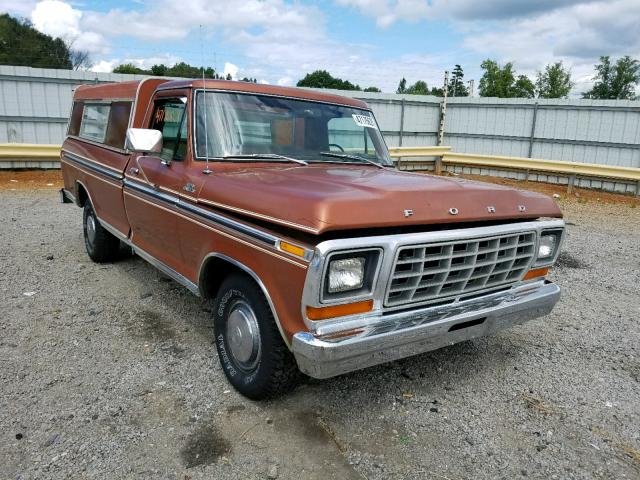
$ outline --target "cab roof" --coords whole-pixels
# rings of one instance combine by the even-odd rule
[[[352,98],[338,95],[300,88],[284,87],[238,81],[196,79],[192,80],[170,80],[163,78],[155,78],[151,77],[143,80],[87,85],[81,85],[76,88],[74,95],[74,100],[90,100],[127,99],[135,100],[143,89],[148,94],[154,90],[179,89],[191,88],[198,89],[204,88],[219,91],[241,92],[273,95],[342,105],[365,109],[369,108],[365,102]],[[139,98],[139,100],[148,101],[148,98]]]
[[[249,82],[206,79],[208,80],[197,79],[192,80],[174,80],[163,83],[160,89],[187,88],[202,89],[204,88],[219,91],[226,91],[252,93],[287,97],[320,102],[324,102],[360,108],[368,109],[369,108],[365,102],[353,98],[301,88],[275,86],[266,84],[260,84]]]

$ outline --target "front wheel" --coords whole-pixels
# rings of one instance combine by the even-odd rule
[[[295,360],[283,340],[266,299],[256,283],[246,275],[235,274],[224,280],[214,304],[214,320],[215,342],[221,364],[228,381],[244,396],[256,400],[275,397],[294,388],[300,376]]]
[[[83,230],[86,249],[89,256],[94,262],[101,263],[112,261],[117,258],[120,245],[120,240],[106,230],[100,223],[90,202],[88,199],[84,206],[83,217]]]

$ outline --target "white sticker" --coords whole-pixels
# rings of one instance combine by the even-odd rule
[[[373,117],[371,116],[366,115],[352,114],[354,121],[358,126],[365,127],[373,128],[377,129],[377,125]]]

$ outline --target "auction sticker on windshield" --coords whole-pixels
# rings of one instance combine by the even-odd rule
[[[355,114],[352,114],[355,123],[359,126],[364,127],[368,127],[377,129],[377,125],[375,122],[373,117],[371,116]]]

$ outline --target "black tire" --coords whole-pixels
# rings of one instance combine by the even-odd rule
[[[228,380],[242,395],[254,400],[259,400],[275,397],[292,390],[297,384],[301,375],[293,356],[284,342],[273,317],[269,304],[257,284],[248,276],[241,274],[233,274],[223,281],[214,304],[214,323],[215,341],[221,365]],[[254,322],[257,327],[257,335],[245,335],[244,342],[240,339],[238,324],[245,327]],[[253,314],[253,320],[247,320],[251,315],[250,309]],[[252,338],[253,342],[247,342],[246,338]],[[247,329],[239,328],[246,333]],[[260,343],[255,343],[256,337]]]
[[[94,262],[101,263],[109,262],[117,259],[120,245],[120,240],[106,230],[100,223],[90,202],[87,200],[84,206],[83,215],[83,232],[86,250],[89,256]]]

